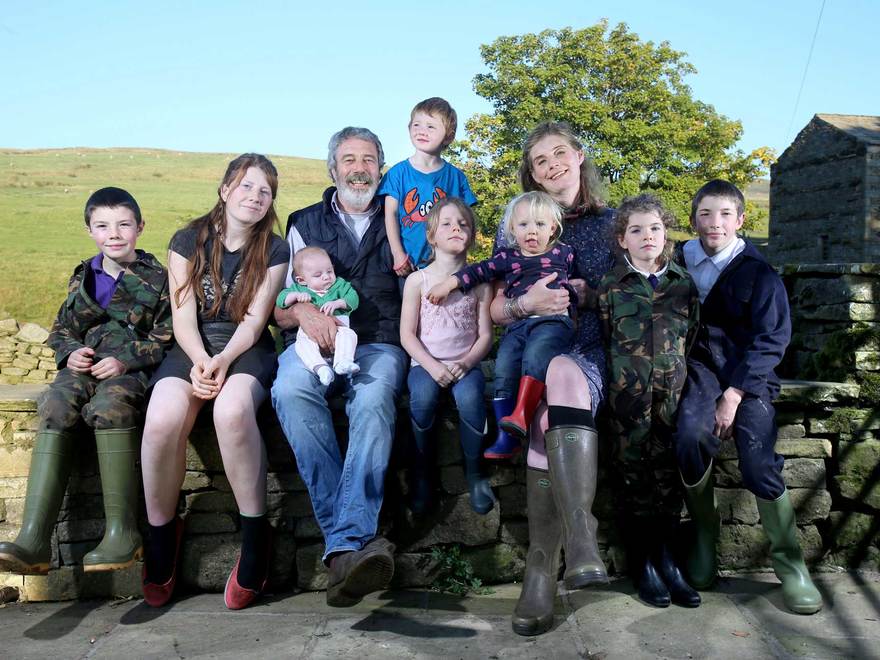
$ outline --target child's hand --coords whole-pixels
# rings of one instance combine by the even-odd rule
[[[67,367],[77,373],[87,373],[91,368],[93,363],[94,351],[91,347],[82,347],[70,353],[67,360]]]
[[[347,308],[347,305],[345,301],[341,299],[336,300],[325,303],[321,306],[320,311],[326,315],[332,316],[334,311]]]
[[[302,292],[291,292],[285,297],[284,304],[285,307],[289,307],[294,304],[300,302],[310,302],[310,297],[308,293]]]
[[[404,277],[412,273],[414,269],[412,261],[409,256],[405,251],[398,251],[392,248],[392,254],[394,262],[393,271],[400,277]]]
[[[127,370],[126,365],[114,357],[110,356],[102,359],[91,367],[91,375],[99,380],[103,380],[112,377],[123,375]]]
[[[732,387],[728,387],[719,399],[716,407],[715,416],[715,424],[713,433],[722,440],[732,437],[733,433],[733,425],[738,407],[742,399],[743,391]]]
[[[433,286],[426,294],[426,298],[433,304],[437,305],[442,304],[449,295],[457,286],[457,281],[455,277],[451,277],[442,282]]]
[[[446,388],[455,382],[455,378],[447,366],[442,363],[439,362],[426,369],[433,379],[442,387]]]
[[[470,370],[468,366],[461,362],[453,362],[447,366],[448,370],[452,375],[455,382],[460,381],[468,372]]]

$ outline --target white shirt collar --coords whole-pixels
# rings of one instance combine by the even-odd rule
[[[627,253],[623,255],[629,267],[634,271],[642,275],[647,279],[652,274],[658,279],[664,275],[668,268],[668,262],[660,269],[653,273],[651,273],[642,270],[634,266],[630,260]]]
[[[708,259],[712,262],[715,267],[721,270],[732,257],[738,255],[745,247],[745,242],[742,238],[738,237],[721,251],[711,257],[705,252],[699,239],[693,239],[686,242],[683,248],[685,253],[687,262],[692,266],[698,266]]]

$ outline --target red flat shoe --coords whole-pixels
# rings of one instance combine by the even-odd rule
[[[227,608],[231,610],[238,610],[246,608],[255,602],[267,587],[270,565],[272,542],[272,530],[271,526],[267,525],[267,533],[269,536],[267,540],[266,549],[267,554],[266,561],[266,575],[258,591],[241,586],[238,581],[238,571],[241,558],[240,553],[237,559],[233,569],[227,581],[224,592],[224,601]]]
[[[178,515],[176,518],[176,534],[175,555],[172,573],[169,579],[163,584],[155,584],[147,580],[147,574],[146,565],[144,565],[143,572],[143,590],[144,602],[153,607],[161,607],[168,603],[172,596],[176,585],[178,565],[184,528],[184,522]]]

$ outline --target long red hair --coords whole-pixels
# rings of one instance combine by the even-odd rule
[[[274,202],[277,193],[278,175],[276,168],[268,158],[260,154],[246,153],[230,161],[218,192],[218,201],[209,213],[192,221],[188,226],[196,231],[196,249],[192,259],[192,266],[185,285],[175,293],[178,306],[189,289],[194,291],[206,318],[216,317],[225,299],[228,295],[227,312],[232,321],[240,323],[246,315],[250,304],[267,275],[270,242],[275,228],[280,229]],[[241,249],[242,253],[240,274],[232,291],[223,292],[221,270],[224,249],[222,237],[226,232],[226,205],[219,193],[224,185],[230,190],[236,188],[250,167],[256,167],[265,174],[272,192],[272,201],[264,217],[251,228],[248,239]],[[207,301],[201,283],[206,271],[209,275],[216,295],[211,306],[206,308]],[[206,260],[205,247],[212,238],[210,254]]]

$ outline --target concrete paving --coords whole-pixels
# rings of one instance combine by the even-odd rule
[[[823,611],[810,617],[785,612],[775,578],[769,574],[739,575],[721,580],[715,591],[703,593],[704,603],[699,609],[652,609],[636,600],[629,582],[620,580],[602,588],[560,594],[553,630],[536,638],[519,637],[510,630],[510,617],[519,593],[519,585],[498,585],[490,595],[462,598],[422,591],[394,591],[371,597],[353,609],[327,608],[323,593],[282,594],[265,598],[258,605],[240,612],[226,611],[220,594],[184,595],[165,608],[152,609],[139,600],[7,604],[0,609],[0,657],[20,660],[54,658],[370,658],[378,660],[389,658],[724,658],[880,658],[880,574],[825,573],[815,579],[826,601]]]

